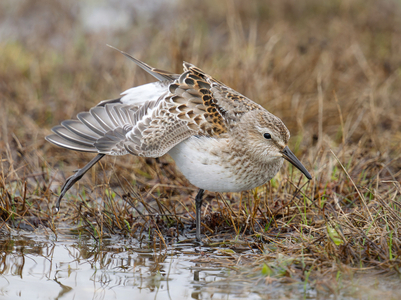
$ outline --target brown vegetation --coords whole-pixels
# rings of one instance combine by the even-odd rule
[[[5,13],[6,4],[1,4],[0,15],[11,33],[0,40],[0,159],[0,214],[2,235],[14,228],[28,230],[43,225],[57,233],[58,224],[74,224],[76,229],[89,231],[97,240],[114,233],[154,241],[164,246],[177,239],[182,241],[194,225],[194,203],[195,189],[175,168],[171,158],[147,159],[130,156],[106,159],[85,176],[67,195],[57,215],[53,208],[60,186],[73,170],[86,164],[93,156],[57,148],[44,140],[50,128],[105,99],[113,98],[129,87],[149,82],[150,77],[117,52],[104,45],[111,44],[158,68],[180,72],[182,60],[191,62],[238,91],[261,104],[284,121],[291,133],[290,147],[315,178],[309,182],[288,164],[268,185],[240,194],[207,194],[203,218],[207,243],[232,250],[224,252],[230,259],[218,260],[202,255],[199,262],[222,264],[238,270],[239,265],[247,263],[266,276],[284,277],[299,276],[303,281],[318,274],[331,274],[351,268],[362,270],[373,268],[399,273],[401,258],[401,9],[397,1],[291,1],[197,1],[192,7],[180,0],[172,7],[166,4],[146,14],[138,14],[134,7],[129,10],[131,18],[127,28],[97,30],[84,26],[79,7],[72,3],[41,0],[26,2]],[[257,253],[250,258],[236,254],[250,247]],[[289,259],[284,264],[270,259],[281,256]]]

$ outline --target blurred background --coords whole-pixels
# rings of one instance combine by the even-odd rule
[[[170,254],[160,255],[153,248],[159,242],[158,250],[177,241],[189,242],[190,254],[185,277],[174,277],[177,287],[170,281],[172,293],[189,287],[188,297],[196,298],[199,291],[199,262],[215,263],[217,275],[202,281],[219,282],[223,268],[229,264],[227,281],[236,284],[245,278],[246,288],[253,288],[255,281],[248,273],[235,278],[232,266],[252,266],[263,280],[260,295],[265,298],[296,298],[273,288],[280,282],[297,293],[306,287],[310,273],[315,286],[336,296],[323,296],[318,299],[336,298],[343,287],[357,277],[341,280],[349,268],[364,270],[374,277],[359,292],[377,288],[389,291],[389,272],[397,275],[391,286],[399,291],[400,242],[401,144],[401,0],[226,0],[222,1],[154,0],[0,0],[0,232],[2,260],[1,274],[9,274],[0,290],[3,295],[26,295],[30,299],[37,286],[41,292],[65,292],[64,285],[43,289],[42,278],[49,284],[58,276],[65,285],[85,285],[87,276],[90,288],[76,289],[78,297],[96,287],[98,281],[107,281],[106,288],[116,297],[117,284],[127,285],[131,296],[133,290],[126,274],[132,275],[152,292],[159,290],[160,272],[170,275]],[[105,158],[66,194],[60,213],[55,213],[54,205],[61,186],[72,172],[88,163],[95,155],[65,150],[46,142],[44,137],[51,133],[51,128],[106,99],[116,98],[128,88],[150,82],[153,78],[107,44],[114,46],[157,68],[181,73],[183,60],[191,63],[255,101],[283,120],[291,133],[289,146],[314,177],[309,182],[286,162],[279,174],[266,185],[251,192],[223,194],[206,193],[203,211],[203,230],[216,244],[204,254],[195,250],[190,239],[194,232],[194,198],[197,190],[175,169],[174,161],[167,156],[156,160],[130,156]],[[67,257],[56,255],[48,276],[42,276],[44,266],[35,271],[28,264],[37,261],[48,261],[49,250],[41,250],[36,241],[40,235],[47,243],[66,235],[93,244],[93,250],[79,245]],[[120,279],[110,280],[99,272],[110,267],[111,279],[122,265],[124,252],[131,247],[144,248],[153,241],[143,258],[132,255]],[[14,240],[20,229],[32,232],[32,249]],[[71,255],[76,249],[83,252],[77,258],[79,265],[70,268]],[[221,244],[231,258],[214,255]],[[123,246],[116,248],[115,236],[124,236]],[[31,259],[23,259],[30,250],[42,256]],[[104,248],[98,240],[110,238],[111,247]],[[391,299],[381,292],[371,298]],[[83,272],[82,262],[87,259],[91,265]],[[243,251],[248,251],[252,258],[241,259]],[[5,287],[9,282],[16,282],[16,288]],[[143,275],[134,272],[143,265]],[[65,275],[56,275],[63,266]],[[374,274],[383,274],[380,283]],[[295,277],[302,285],[293,285]],[[126,237],[141,240],[136,243]],[[30,277],[36,279],[27,286]]]
[[[317,178],[331,176],[318,173],[327,166],[328,160],[321,154],[333,149],[343,149],[345,159],[351,155],[387,162],[393,175],[400,170],[401,130],[401,2],[394,0],[332,0],[228,1],[138,0],[123,1],[25,0],[2,0],[0,4],[0,140],[3,182],[26,178],[42,182],[44,191],[49,182],[54,183],[55,190],[74,169],[81,166],[94,156],[57,148],[43,140],[52,127],[95,105],[101,100],[115,98],[125,89],[154,80],[119,53],[105,45],[110,44],[157,68],[178,72],[182,71],[182,61],[188,61],[260,104],[283,120],[291,132],[290,147]],[[107,160],[117,168],[119,174],[150,185],[162,181],[154,169],[146,169],[155,161],[132,157]],[[187,181],[174,172],[173,162],[167,157],[160,162],[173,167],[167,177],[176,180],[183,186],[190,186]]]

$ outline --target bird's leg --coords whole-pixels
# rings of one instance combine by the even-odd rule
[[[80,180],[87,171],[101,159],[106,155],[104,154],[99,154],[94,158],[86,165],[82,168],[78,170],[75,174],[69,177],[64,184],[61,190],[61,192],[56,203],[56,211],[58,212],[60,207],[60,203],[62,199],[65,194],[76,182]]]
[[[196,237],[197,241],[201,241],[200,235],[201,229],[201,210],[202,202],[204,191],[203,189],[200,189],[195,199],[196,205]]]

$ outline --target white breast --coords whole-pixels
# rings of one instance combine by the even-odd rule
[[[249,170],[251,174],[256,175],[253,180],[245,180],[242,174],[238,174],[233,166],[224,158],[214,155],[218,153],[224,154],[219,149],[228,146],[228,140],[224,139],[217,139],[202,137],[192,137],[177,145],[168,152],[175,161],[178,168],[191,183],[199,188],[214,192],[238,192],[251,189],[261,185],[271,178],[266,178],[267,170],[263,170],[263,173],[259,175]],[[277,169],[281,166],[281,162]]]
[[[211,138],[199,137],[192,137],[175,146],[168,152],[175,161],[178,168],[192,184],[202,189],[210,191],[219,192],[236,191],[235,178],[228,168],[223,166],[219,157],[211,154],[215,149],[221,146],[220,142],[227,144],[226,140],[219,140]]]

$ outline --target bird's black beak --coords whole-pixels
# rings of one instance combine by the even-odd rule
[[[298,169],[310,180],[312,179],[312,177],[306,169],[293,153],[291,151],[288,147],[289,146],[286,146],[281,153],[283,154],[283,158],[290,162],[291,163]]]

